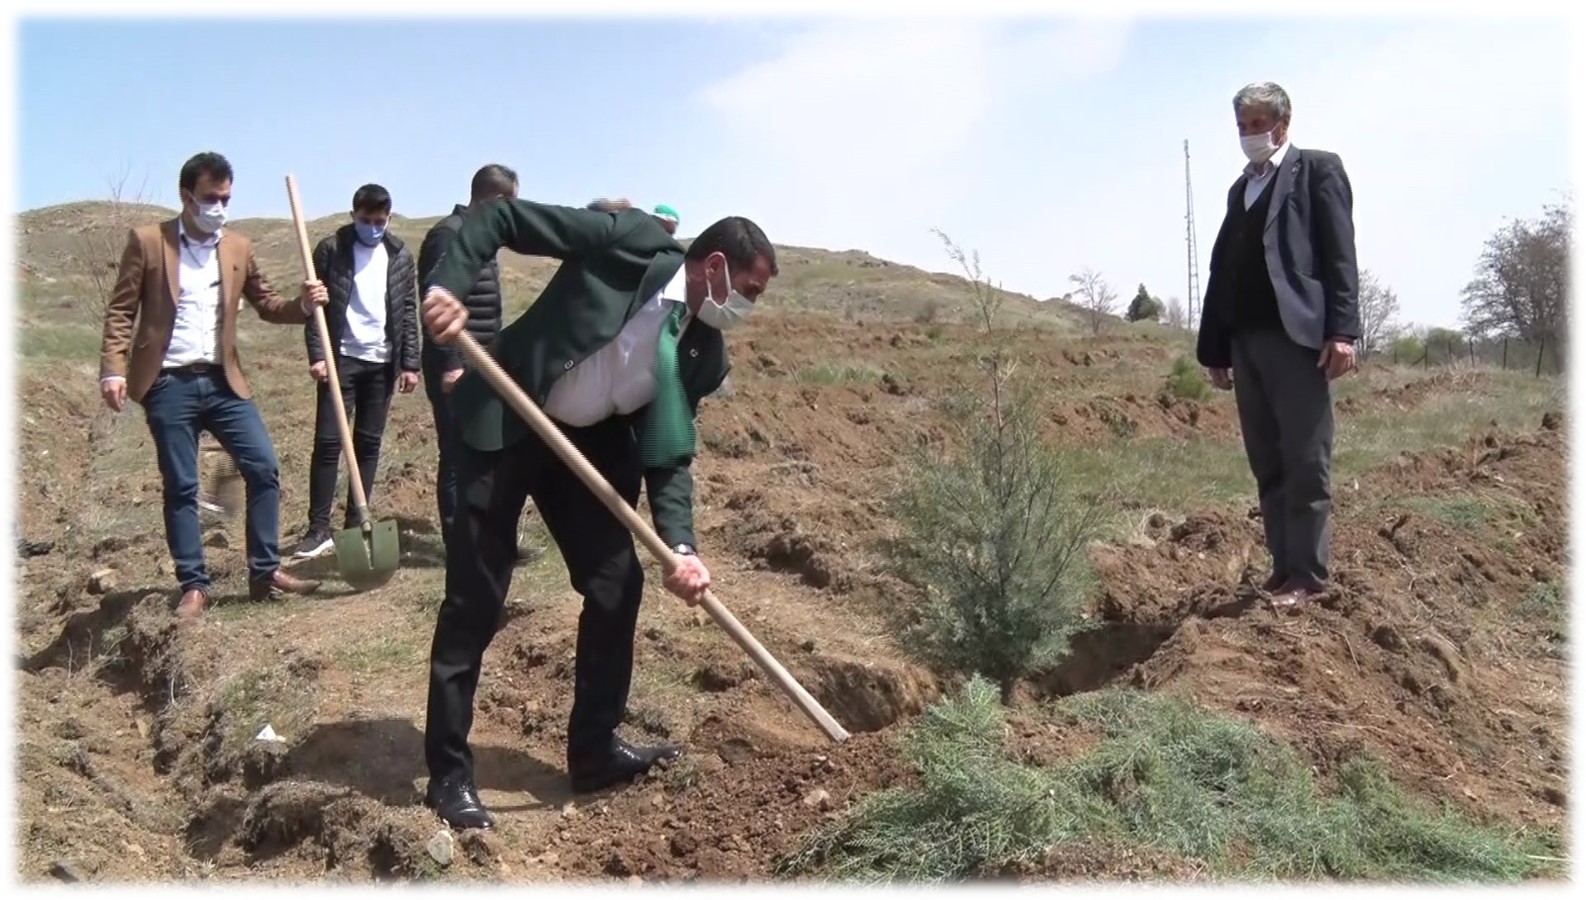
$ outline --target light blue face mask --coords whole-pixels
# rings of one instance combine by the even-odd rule
[[[373,247],[379,244],[383,238],[386,230],[386,226],[378,226],[359,220],[354,223],[358,240],[366,246]]]

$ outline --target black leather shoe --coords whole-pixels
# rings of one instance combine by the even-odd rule
[[[1289,580],[1288,576],[1284,574],[1274,573],[1267,578],[1261,586],[1262,590],[1269,593],[1276,592],[1288,584]]]
[[[445,779],[438,782],[432,780],[425,794],[425,804],[435,810],[441,819],[455,829],[492,829],[495,821],[482,804],[473,785],[460,779]]]
[[[631,782],[635,777],[645,774],[658,762],[675,758],[681,754],[682,747],[670,744],[648,747],[636,747],[614,737],[606,753],[577,759],[569,765],[573,793],[590,793],[616,785]]]

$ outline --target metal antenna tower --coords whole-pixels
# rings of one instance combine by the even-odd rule
[[[1198,309],[1200,305],[1200,284],[1194,220],[1192,186],[1191,188],[1189,144],[1187,138],[1184,142],[1186,194],[1186,227],[1188,294],[1186,300],[1186,315],[1188,327],[1193,330],[1199,323]]]

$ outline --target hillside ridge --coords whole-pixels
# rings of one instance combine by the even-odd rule
[[[767,294],[768,301],[783,308],[840,314],[847,318],[908,319],[923,323],[938,320],[962,320],[971,285],[961,274],[926,269],[881,258],[861,249],[836,249],[776,243],[780,273]],[[85,254],[100,257],[102,264],[113,262],[125,228],[177,215],[175,209],[158,204],[136,204],[89,200],[41,207],[16,214],[19,280],[24,286],[32,279],[72,279],[82,273]],[[300,264],[291,219],[278,217],[249,217],[233,221],[229,226],[254,240],[263,270],[271,279],[296,277]],[[1080,310],[1060,299],[1041,300],[1029,295],[1000,289],[1008,321],[1071,330],[1080,327]],[[554,269],[555,261],[506,253],[500,257],[507,288],[515,294],[537,291]],[[393,214],[391,230],[416,250],[425,232],[446,214],[413,217]],[[347,221],[344,212],[312,218],[306,224],[312,241],[317,241]]]

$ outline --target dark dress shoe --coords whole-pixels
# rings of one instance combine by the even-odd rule
[[[606,752],[577,758],[569,764],[573,792],[578,793],[592,793],[615,785],[628,783],[637,777],[646,773],[658,762],[675,758],[681,753],[682,748],[675,745],[663,745],[648,747],[636,747],[618,738],[614,738]]]
[[[494,825],[494,820],[479,799],[476,788],[469,782],[459,779],[445,779],[438,782],[432,780],[425,794],[425,805],[435,810],[441,819],[453,828],[490,830]]]
[[[1284,574],[1273,573],[1261,584],[1261,590],[1268,593],[1277,592],[1288,584],[1290,578]]]

